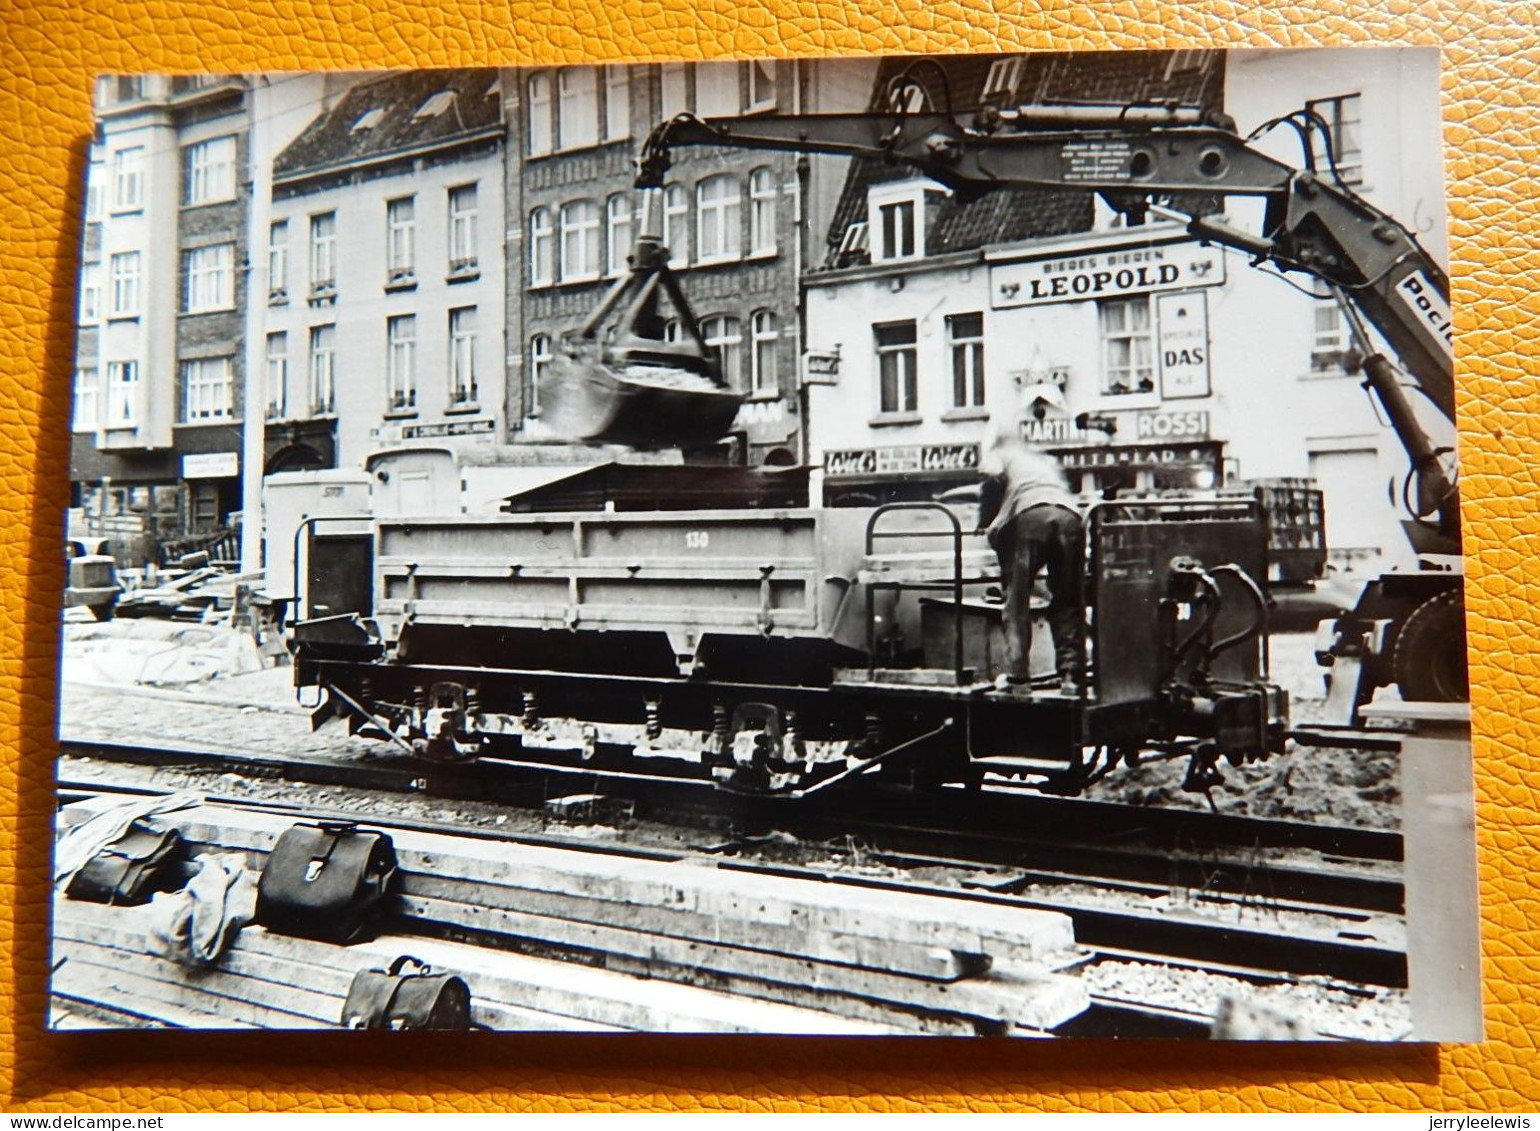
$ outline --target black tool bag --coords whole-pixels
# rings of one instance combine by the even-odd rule
[[[283,832],[266,862],[258,882],[256,921],[273,932],[339,943],[355,942],[369,927],[388,893],[398,865],[391,839],[382,832],[361,830],[348,823],[299,824]]]
[[[368,969],[356,972],[342,1012],[341,1025],[349,1029],[395,1030],[467,1030],[472,1028],[470,992],[466,984],[459,976],[437,971],[412,956],[401,956],[394,960],[388,970]],[[404,973],[408,963],[416,968]]]
[[[67,898],[116,905],[138,905],[147,902],[154,892],[167,889],[175,866],[182,859],[184,842],[177,828],[164,828],[135,821],[117,841],[105,847],[73,876],[65,890]]]

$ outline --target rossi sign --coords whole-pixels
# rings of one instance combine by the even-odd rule
[[[1186,242],[1131,246],[1087,251],[1068,256],[995,264],[991,269],[991,300],[995,309],[1110,298],[1130,294],[1223,284],[1225,277],[1225,261],[1221,250]]]

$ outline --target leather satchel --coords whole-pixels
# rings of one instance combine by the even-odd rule
[[[113,843],[103,848],[77,871],[66,887],[65,894],[70,899],[124,906],[144,904],[157,891],[166,890],[166,881],[180,857],[184,842],[177,828],[156,826],[136,821]]]
[[[362,830],[349,823],[298,824],[283,832],[263,867],[258,883],[256,921],[273,932],[339,943],[355,942],[367,932],[389,891],[398,866],[392,840],[382,832]]]
[[[394,960],[388,970],[372,969],[360,970],[355,974],[344,1005],[341,1022],[344,1028],[399,1031],[412,1030],[467,1030],[472,1028],[470,992],[464,980],[453,974],[437,971],[414,957],[403,955]],[[408,963],[416,968],[406,972]]]

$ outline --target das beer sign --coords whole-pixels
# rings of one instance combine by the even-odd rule
[[[1210,395],[1209,349],[1206,296],[1201,290],[1158,295],[1156,302],[1156,318],[1158,331],[1157,350],[1159,357],[1162,395],[1169,399],[1204,397]]]

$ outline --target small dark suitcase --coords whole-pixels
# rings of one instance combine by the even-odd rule
[[[370,969],[357,971],[350,987],[340,1021],[344,1028],[399,1031],[412,1030],[467,1030],[472,1028],[470,994],[466,983],[459,976],[437,971],[412,956],[401,956],[394,960],[388,970]],[[409,963],[416,968],[410,972],[403,972]]]
[[[282,834],[259,875],[256,921],[273,932],[339,943],[355,942],[367,932],[391,887],[397,866],[393,843],[386,834],[343,823],[295,825]]]
[[[78,871],[66,887],[65,894],[70,899],[126,906],[144,904],[157,891],[166,890],[166,881],[182,854],[184,842],[177,828],[164,828],[136,821],[132,823],[118,840],[104,848]]]

